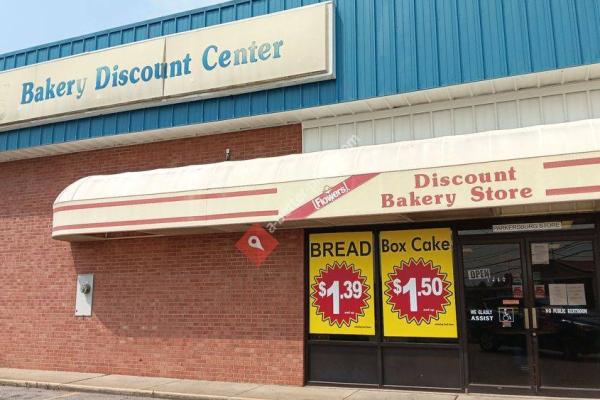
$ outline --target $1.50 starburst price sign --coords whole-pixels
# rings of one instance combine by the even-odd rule
[[[309,323],[310,333],[371,335],[375,334],[373,291],[373,237],[371,232],[354,232],[350,233],[312,234],[309,239],[309,266],[310,278],[309,291],[310,313]]]
[[[451,237],[451,229],[427,229],[423,230],[391,231],[380,233],[382,292],[384,327],[384,335],[391,337],[433,337],[456,338],[457,334]]]

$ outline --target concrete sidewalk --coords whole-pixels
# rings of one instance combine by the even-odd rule
[[[440,393],[371,389],[320,387],[313,386],[303,387],[204,381],[118,375],[107,375],[101,374],[0,368],[0,385],[6,385],[79,392],[88,392],[173,399],[206,400],[401,400],[491,400],[514,399],[514,396],[487,396],[452,393]]]

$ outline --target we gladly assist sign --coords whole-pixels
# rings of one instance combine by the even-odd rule
[[[219,96],[334,78],[333,6],[331,2],[318,4],[149,40],[33,65],[0,73],[0,126],[38,119],[62,116],[78,112],[127,106],[132,107],[136,103],[168,100],[172,101]]]

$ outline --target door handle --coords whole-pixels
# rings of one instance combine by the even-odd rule
[[[533,329],[538,329],[537,312],[537,310],[534,306],[532,309],[532,319]]]
[[[528,308],[524,308],[524,328],[528,330],[530,325],[529,320],[529,310]]]

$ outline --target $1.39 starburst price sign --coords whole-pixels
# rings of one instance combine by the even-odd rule
[[[309,290],[310,314],[309,324],[311,333],[374,335],[373,270],[373,238],[371,232],[353,232],[349,233],[314,234],[310,235],[309,244],[310,259],[309,264],[310,279]]]
[[[454,282],[452,256],[451,229],[426,229],[424,230],[390,231],[381,233],[380,239],[382,291],[384,327],[384,335],[392,337],[436,337],[453,338],[457,337],[456,314],[454,299]]]

